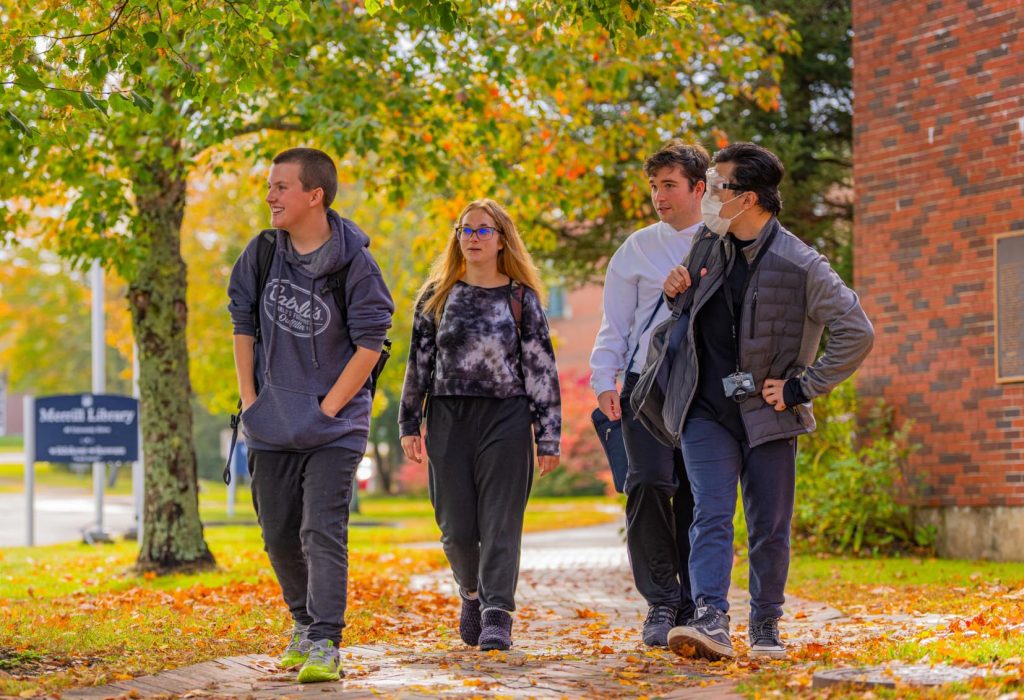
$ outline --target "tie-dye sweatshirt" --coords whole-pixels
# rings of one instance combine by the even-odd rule
[[[511,307],[511,297],[517,284],[495,288],[476,287],[459,280],[450,292],[439,323],[433,317],[418,310],[415,314],[408,362],[399,415],[401,436],[419,435],[426,395],[506,398],[527,395],[532,412],[535,438],[539,455],[558,455],[561,427],[560,393],[557,369],[547,321],[537,296],[529,287],[524,290],[520,338]]]

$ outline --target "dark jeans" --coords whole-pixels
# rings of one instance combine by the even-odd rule
[[[752,621],[781,616],[790,558],[790,528],[794,503],[796,438],[777,440],[752,448],[745,442],[739,442],[726,427],[711,419],[696,418],[686,421],[682,436],[682,449],[695,500],[694,520],[690,530],[691,551],[689,566],[694,596],[724,612],[728,611],[728,597],[733,559],[733,522],[738,482],[741,488],[748,533],[751,609]]]
[[[347,601],[349,503],[351,496],[354,472],[363,454],[344,448],[325,448],[309,453],[250,450],[248,454],[253,500],[268,556],[281,587],[284,600],[296,622],[310,627],[310,639],[329,639],[339,646]]]
[[[680,450],[665,446],[650,434],[636,418],[630,404],[630,395],[639,377],[637,373],[629,373],[625,380],[621,397],[623,438],[629,460],[626,482],[627,548],[636,588],[649,605],[660,604],[671,605],[689,616],[693,609],[689,572],[687,568],[690,552],[688,533],[693,517],[694,502]]]
[[[466,592],[478,591],[482,610],[496,608],[511,612],[515,610],[514,596],[518,578],[524,514],[532,482],[534,453],[531,415],[527,397],[495,398],[438,396],[430,398],[427,404],[425,446],[429,461],[429,494],[442,535],[441,540],[457,584]]]

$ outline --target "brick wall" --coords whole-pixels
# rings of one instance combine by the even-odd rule
[[[566,300],[567,315],[563,318],[551,319],[550,324],[555,345],[556,355],[559,371],[563,373],[569,372],[589,376],[589,359],[602,317],[602,302],[603,286],[598,284],[590,284],[568,292]]]
[[[877,331],[876,347],[858,376],[863,394],[884,396],[903,417],[915,420],[914,438],[923,445],[910,466],[926,485],[922,506],[996,507],[1024,505],[1024,384],[997,384],[995,374],[993,242],[996,234],[1024,231],[1024,7],[1019,0],[854,0],[854,145],[856,286]]]

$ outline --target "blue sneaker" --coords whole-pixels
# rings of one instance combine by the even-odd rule
[[[668,634],[668,644],[672,651],[681,656],[693,658],[702,658],[712,661],[735,658],[735,654],[729,634],[729,617],[724,613],[711,606],[698,601],[695,618],[687,624],[671,629]]]
[[[781,640],[778,628],[778,618],[769,617],[758,621],[751,620],[749,631],[750,653],[751,657],[766,657],[776,659],[784,659],[788,656],[786,649]]]
[[[650,605],[643,627],[642,636],[644,644],[651,646],[666,646],[668,632],[674,627],[677,616],[677,609],[671,606],[662,604]]]

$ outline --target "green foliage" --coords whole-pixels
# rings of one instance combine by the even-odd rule
[[[20,2],[7,8],[0,29],[0,66],[5,66],[0,102],[11,137],[0,141],[0,171],[19,175],[0,179],[0,239],[33,235],[77,266],[99,259],[126,280],[138,344],[147,460],[147,541],[166,537],[161,566],[206,552],[190,504],[194,487],[189,368],[185,331],[190,309],[180,242],[188,176],[204,161],[229,150],[238,162],[264,159],[284,142],[270,134],[294,134],[334,152],[352,176],[374,187],[386,187],[391,202],[436,197],[436,213],[449,220],[466,200],[489,194],[514,204],[537,251],[575,240],[569,222],[585,222],[601,246],[578,246],[579,259],[598,259],[646,212],[646,194],[633,164],[659,141],[714,116],[722,102],[742,95],[761,107],[769,107],[781,65],[776,55],[793,49],[784,20],[729,1],[698,14],[679,0],[540,0],[512,6],[466,0],[380,0],[369,7],[281,0],[222,3],[214,0],[100,0],[88,3]],[[212,408],[225,401],[211,371],[201,377]],[[438,250],[424,245],[417,253],[431,259]],[[147,542],[143,558],[159,556]]]
[[[716,123],[723,141],[755,140],[778,154],[786,167],[786,176],[781,186],[784,203],[781,221],[797,235],[827,256],[838,273],[848,282],[852,282],[853,271],[852,248],[853,187],[852,176],[852,17],[850,0],[752,0],[751,4],[758,12],[775,11],[792,18],[792,30],[799,36],[800,50],[786,53],[780,57],[784,65],[779,82],[778,109],[762,110],[743,96],[724,106]]]
[[[906,470],[907,457],[918,447],[910,443],[910,421],[896,426],[892,410],[881,402],[872,408],[862,424],[858,418],[858,402],[853,384],[847,381],[829,395],[814,400],[818,431],[800,439],[797,464],[797,492],[794,519],[795,541],[811,549],[841,553],[874,553],[929,548],[934,542],[934,530],[916,524],[911,502],[918,489]]]
[[[591,472],[560,468],[542,477],[535,474],[531,494],[538,497],[565,496],[596,496],[605,495],[607,490],[607,484]]]

